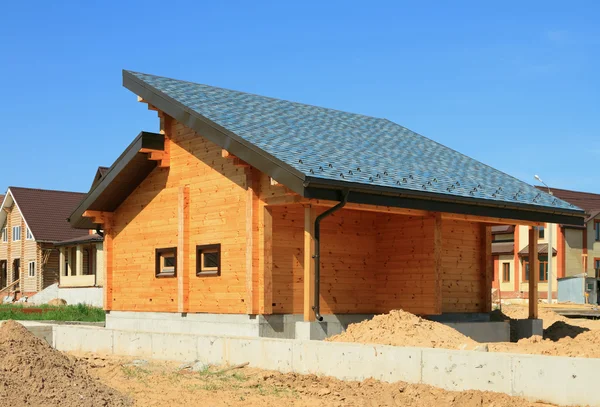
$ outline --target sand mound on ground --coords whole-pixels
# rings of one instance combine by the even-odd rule
[[[327,339],[328,341],[341,342],[373,343],[397,346],[426,347],[454,349],[471,349],[477,346],[476,342],[452,328],[442,324],[424,319],[403,310],[393,310],[389,314],[377,315],[373,319],[350,325],[346,332]]]
[[[106,386],[91,377],[87,372],[85,363],[70,357],[52,348],[48,344],[32,335],[28,330],[21,325],[13,321],[5,321],[0,328],[0,406],[61,406],[65,407],[86,406],[127,406],[131,403],[117,391]]]

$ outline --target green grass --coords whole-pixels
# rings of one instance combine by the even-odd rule
[[[2,304],[0,307],[0,320],[41,320],[72,321],[99,322],[105,321],[105,313],[103,309],[82,304],[61,306],[57,306],[43,305],[39,306],[25,307],[21,304]],[[32,309],[41,309],[42,313],[26,313]]]

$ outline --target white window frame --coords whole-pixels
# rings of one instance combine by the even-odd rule
[[[21,239],[21,226],[13,226],[12,229],[12,241],[20,241]],[[18,235],[18,239],[16,238]]]
[[[2,228],[2,237],[1,235],[2,242],[7,243],[8,241],[8,231],[7,227],[3,227],[5,228]]]
[[[26,240],[32,240],[34,239],[33,235],[30,230],[29,227],[26,227]]]
[[[28,277],[35,277],[36,275],[36,262],[34,261],[30,261],[28,264]]]

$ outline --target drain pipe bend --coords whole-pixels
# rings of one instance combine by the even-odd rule
[[[315,314],[316,320],[323,321],[323,317],[320,313],[320,224],[322,220],[345,206],[348,200],[349,191],[346,189],[343,193],[342,200],[336,205],[317,216],[315,220],[314,231],[315,248],[313,257],[315,264],[314,263],[315,276],[314,299],[314,305],[312,308]]]

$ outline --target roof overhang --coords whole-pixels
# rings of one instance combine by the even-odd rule
[[[91,218],[83,217],[84,211],[98,211],[113,212],[151,172],[157,165],[156,161],[148,160],[148,153],[141,152],[142,149],[164,151],[164,135],[156,133],[141,132],[109,169],[102,179],[93,187],[85,198],[70,216],[69,221],[72,227],[84,229],[94,229],[97,225],[93,223]]]
[[[449,196],[442,194],[360,184],[327,180],[309,177],[287,164],[181,103],[147,84],[127,71],[123,71],[123,85],[148,103],[232,154],[304,197],[331,200],[340,200],[340,192],[345,189],[350,190],[349,202],[417,209],[529,221],[557,223],[576,226],[583,226],[584,212],[577,210],[561,210],[525,204],[508,204],[503,202],[464,197]],[[107,175],[101,183],[111,182]]]

